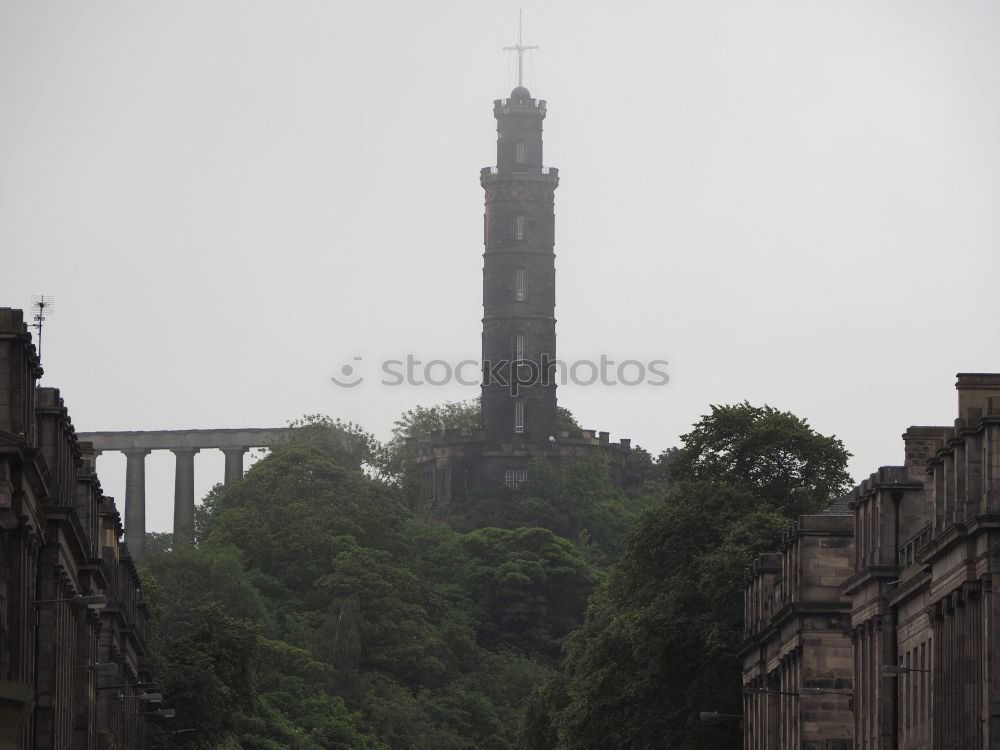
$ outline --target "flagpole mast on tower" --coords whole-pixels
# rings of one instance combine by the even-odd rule
[[[519,9],[519,16],[518,37],[516,45],[502,48],[506,51],[513,51],[517,52],[518,58],[518,87],[523,87],[523,60],[524,52],[531,50],[538,49],[538,47],[533,45],[524,45],[522,36],[523,28],[523,10]]]

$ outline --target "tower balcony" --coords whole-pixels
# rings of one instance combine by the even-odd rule
[[[510,114],[515,114],[536,113],[544,117],[546,112],[546,101],[532,98],[524,99],[507,98],[494,100],[494,110],[495,116]]]
[[[559,169],[554,167],[527,168],[522,164],[515,167],[505,167],[489,166],[481,168],[481,183],[484,188],[489,184],[512,180],[546,183],[558,185],[559,177]]]

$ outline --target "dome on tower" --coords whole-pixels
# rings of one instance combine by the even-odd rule
[[[530,100],[531,96],[529,90],[521,85],[512,90],[509,98],[520,101],[525,101]]]

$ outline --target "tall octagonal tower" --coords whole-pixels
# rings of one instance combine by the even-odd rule
[[[410,445],[423,479],[416,500],[428,515],[447,518],[469,500],[501,503],[511,492],[518,493],[530,486],[529,467],[536,460],[561,465],[599,451],[608,455],[611,478],[619,482],[631,442],[626,439],[612,444],[606,431],[558,429],[556,417],[556,385],[553,372],[556,354],[555,313],[554,193],[558,185],[558,170],[543,167],[542,133],[546,102],[533,99],[528,90],[519,84],[507,99],[494,101],[494,113],[497,120],[497,164],[481,170],[481,184],[485,192],[482,341],[483,381],[481,392],[481,429],[469,435],[455,428],[428,439],[411,438]],[[515,393],[510,384],[516,380],[520,385]],[[519,43],[515,50],[531,49]]]
[[[556,434],[556,386],[551,374],[556,354],[555,317],[554,191],[558,185],[558,170],[543,167],[543,122],[546,112],[546,101],[533,99],[527,89],[518,85],[508,99],[494,101],[494,113],[497,120],[497,164],[481,170],[481,184],[485,191],[482,356],[483,360],[482,427],[487,443],[542,443]],[[510,383],[532,381],[513,392]]]

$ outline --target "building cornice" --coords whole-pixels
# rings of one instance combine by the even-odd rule
[[[931,580],[931,575],[929,571],[924,570],[919,573],[907,579],[890,594],[886,597],[888,604],[892,607],[896,607],[928,586]]]
[[[64,506],[44,507],[45,518],[49,525],[53,525],[66,530],[65,534],[52,535],[53,541],[63,539],[67,541],[66,549],[74,558],[76,571],[89,570],[87,564],[90,559],[86,533],[74,508]]]
[[[935,536],[915,554],[919,563],[930,564],[963,542],[969,537],[984,531],[1000,530],[1000,515],[996,514],[975,515],[966,522],[954,523]]]
[[[862,586],[871,582],[885,579],[894,580],[898,578],[899,572],[899,567],[894,566],[867,566],[846,579],[841,585],[841,591],[847,595],[852,595]]]

